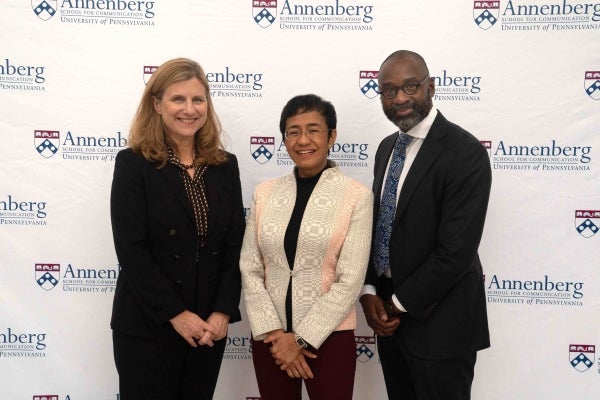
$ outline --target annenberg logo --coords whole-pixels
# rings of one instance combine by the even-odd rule
[[[571,366],[576,370],[580,372],[585,372],[593,366],[595,358],[595,345],[583,344],[569,344],[569,361]]]
[[[600,29],[600,2],[593,3],[586,0],[568,0],[540,1],[530,0],[526,1],[516,0],[506,1],[474,1],[473,14],[475,23],[482,29],[488,30],[495,25],[500,25],[502,31],[566,31]]]
[[[276,0],[251,0],[252,8],[252,16],[255,23],[262,28],[267,28],[274,24],[279,14],[279,28],[286,30],[303,30],[326,31],[353,30],[373,30],[372,26],[374,5],[350,4],[346,1],[335,0],[333,4],[319,4],[298,2],[291,0],[279,1],[280,9]]]
[[[359,73],[359,87],[363,95],[371,99],[375,98],[378,94],[379,89],[377,80],[378,76],[378,71],[361,70]]]
[[[598,233],[600,226],[600,210],[575,210],[575,227],[577,232],[582,236],[586,238],[590,238]]]
[[[526,171],[541,172],[579,171],[583,172],[592,170],[590,166],[592,160],[591,156],[592,146],[582,145],[567,145],[560,143],[553,138],[550,142],[533,145],[524,145],[509,143],[502,140],[496,143],[489,141],[481,141],[488,150],[494,170]]]
[[[46,226],[47,224],[45,220],[47,213],[46,209],[47,203],[44,201],[23,200],[22,198],[16,198],[9,194],[4,198],[0,197],[0,225],[23,225]]]
[[[60,5],[58,5],[56,0],[31,0],[31,7],[34,15],[46,22],[58,14],[62,23],[83,24],[88,25],[92,24],[97,25],[154,26],[155,10],[154,12],[155,1],[125,0],[60,0]]]
[[[432,76],[435,84],[435,90],[434,99],[444,101],[480,101],[479,95],[481,91],[481,75],[452,74],[444,69],[441,74]]]
[[[206,77],[210,85],[210,95],[213,97],[234,97],[257,98],[262,97],[263,82],[262,84],[263,73],[251,72],[243,72],[237,71],[231,67],[225,66],[224,70],[220,71],[210,71],[206,72]],[[158,66],[143,66],[144,83],[147,84],[151,76],[158,68]]]
[[[58,153],[59,147],[62,149],[62,159],[69,160],[96,161],[103,161],[108,162],[113,161],[119,151],[127,145],[127,139],[119,130],[111,136],[102,136],[80,135],[72,133],[69,129],[65,135],[61,143],[61,132],[52,130],[34,130],[34,141],[35,149],[39,155],[45,158],[49,158]]]
[[[45,91],[45,87],[44,84],[46,80],[44,75],[45,71],[45,66],[27,65],[18,64],[6,57],[3,62],[0,63],[0,89],[28,91]]]
[[[9,327],[4,330],[0,331],[0,358],[10,358],[14,357],[19,358],[35,358],[46,357],[45,351],[47,347],[46,343],[47,333],[38,333],[17,331]]]
[[[584,88],[587,95],[591,98],[595,100],[600,100],[600,71],[586,71],[584,81]]]
[[[224,359],[235,360],[252,360],[252,355],[251,357],[252,347],[250,337],[230,336],[226,336],[226,344],[223,357]]]
[[[583,306],[583,292],[584,282],[578,281],[570,281],[558,280],[546,275],[539,279],[506,279],[495,274],[489,279],[486,275],[487,289],[487,299],[488,303],[510,304],[547,305],[573,307],[579,307]]]

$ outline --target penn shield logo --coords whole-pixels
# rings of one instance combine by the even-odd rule
[[[575,210],[575,227],[578,233],[585,238],[589,238],[595,235],[599,231],[600,227],[600,210]]]
[[[147,84],[153,74],[158,68],[158,66],[144,66],[143,69],[143,80],[145,85]]]
[[[250,138],[250,152],[255,161],[261,164],[265,164],[267,162],[273,157],[275,150],[275,137],[258,137],[254,136]]]
[[[587,95],[591,98],[595,100],[600,100],[600,71],[586,71],[585,74],[584,87]]]
[[[473,14],[474,20],[477,25],[482,29],[486,30],[490,28],[498,21],[500,6],[500,1],[474,1]]]
[[[481,145],[485,148],[488,153],[488,155],[491,159],[492,146],[492,142],[490,141],[486,141],[482,140],[481,142],[480,140]]]
[[[60,279],[60,264],[38,263],[40,264],[35,263],[35,279],[37,284],[43,289],[47,291],[52,290],[58,283]]]
[[[46,158],[50,158],[56,154],[60,145],[60,131],[42,130],[34,130],[34,143],[36,151],[42,156]]]
[[[276,18],[277,14],[277,0],[252,0],[252,12],[255,23],[263,28],[266,28],[273,24]]]
[[[569,344],[569,359],[571,366],[575,369],[580,372],[584,372],[588,370],[594,364],[595,356],[595,345],[573,344]]]
[[[375,354],[376,348],[376,340],[374,336],[355,336],[356,350],[356,358],[360,363],[365,363],[371,360]]]
[[[51,18],[56,14],[57,10],[57,0],[31,0],[31,6],[34,13],[37,17],[45,21],[49,20]]]
[[[379,89],[377,80],[378,76],[378,71],[359,71],[359,86],[361,91],[363,95],[370,99],[375,98],[378,94]]]

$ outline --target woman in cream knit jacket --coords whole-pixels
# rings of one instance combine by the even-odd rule
[[[303,95],[292,98],[283,109],[280,124],[287,151],[296,166],[291,174],[259,184],[255,190],[243,244],[240,263],[244,299],[253,337],[253,358],[261,399],[300,399],[303,379],[311,399],[352,399],[356,351],[354,337],[356,322],[355,304],[363,284],[370,251],[373,200],[371,190],[345,175],[327,156],[336,138],[336,116],[334,106],[315,95]]]

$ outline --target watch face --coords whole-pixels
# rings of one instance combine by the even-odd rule
[[[296,341],[299,346],[303,348],[307,347],[307,343],[305,342],[303,338],[298,335],[296,335],[295,338]]]

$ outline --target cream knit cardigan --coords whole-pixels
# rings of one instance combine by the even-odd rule
[[[263,182],[255,189],[241,252],[240,265],[245,306],[253,336],[257,340],[263,340],[268,332],[278,329],[285,329],[286,321],[285,299],[290,275],[292,276],[292,290],[293,330],[317,349],[333,331],[356,328],[356,301],[363,285],[370,252],[373,204],[373,196],[370,189],[343,174],[337,166],[324,171],[310,197],[301,223],[293,271],[289,268],[284,249],[284,237],[296,199],[296,182],[294,174]]]

